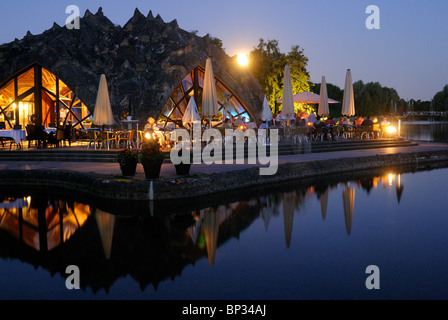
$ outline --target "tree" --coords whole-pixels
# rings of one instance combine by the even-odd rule
[[[310,87],[309,73],[306,69],[308,59],[304,54],[302,49],[297,45],[291,47],[291,51],[287,54],[282,53],[279,48],[277,40],[268,40],[260,39],[258,46],[253,49],[249,54],[250,60],[250,70],[258,80],[261,87],[264,91],[268,101],[271,106],[276,106],[276,100],[282,99],[283,91],[284,70],[287,63],[290,67],[291,79],[294,94],[304,91],[308,91]]]
[[[383,87],[377,82],[371,82],[365,84],[360,80],[353,84],[354,93],[355,99],[355,109],[357,114],[366,116],[369,115],[383,115],[390,114],[390,112],[392,105],[400,101],[398,94],[395,89]]]
[[[446,86],[440,91],[436,93],[432,100],[432,106],[434,111],[448,111],[448,85],[444,85]]]

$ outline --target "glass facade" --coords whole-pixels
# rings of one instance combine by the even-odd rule
[[[0,88],[0,122],[4,122],[7,130],[19,125],[23,128],[30,123],[42,124],[46,126],[55,125],[58,123],[72,123],[73,126],[82,126],[86,124],[91,116],[88,109],[66,84],[49,71],[36,64],[34,64],[24,69],[16,74],[6,81]]]
[[[205,68],[199,65],[185,77],[175,89],[165,105],[158,120],[159,125],[165,127],[183,127],[182,120],[183,115],[191,98],[194,97],[199,113],[202,119],[202,91],[205,74]],[[222,123],[223,118],[238,117],[244,117],[248,120],[253,118],[247,108],[242,101],[225,83],[215,76],[215,84],[217,93],[220,115],[214,119],[212,123],[217,126]]]

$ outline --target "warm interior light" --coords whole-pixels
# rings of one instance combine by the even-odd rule
[[[249,64],[249,60],[247,54],[245,53],[240,53],[239,55],[238,53],[237,59],[238,63],[242,66],[247,66]]]
[[[387,130],[387,133],[392,134],[396,133],[397,131],[397,129],[393,126],[388,126],[386,130]]]

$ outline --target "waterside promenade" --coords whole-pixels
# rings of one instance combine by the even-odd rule
[[[135,177],[131,178],[122,177],[118,163],[84,162],[30,161],[2,161],[0,153],[0,167],[1,185],[39,185],[95,193],[98,197],[135,200],[157,200],[193,197],[235,189],[313,177],[322,177],[326,175],[385,167],[419,165],[448,161],[448,143],[423,142],[407,146],[324,152],[304,154],[283,155],[278,157],[278,172],[272,176],[259,176],[259,165],[246,164],[195,164],[191,167],[190,176],[179,179],[172,164],[168,163],[163,164],[161,172],[161,179],[151,181],[145,179],[142,166],[138,165]]]

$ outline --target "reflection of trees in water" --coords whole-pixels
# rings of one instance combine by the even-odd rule
[[[410,123],[402,123],[402,136],[408,139],[420,140],[429,141],[444,142],[448,142],[448,122],[435,122],[433,123],[416,124]]]

